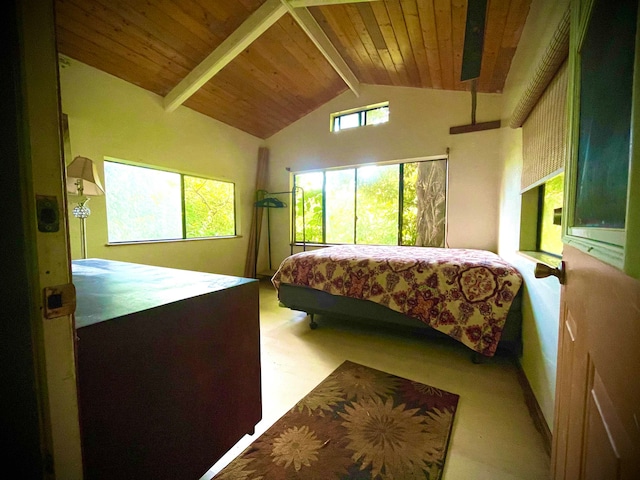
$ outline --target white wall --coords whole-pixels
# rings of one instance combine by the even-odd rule
[[[141,163],[181,172],[234,182],[236,186],[239,238],[198,240],[151,244],[107,246],[107,229],[105,197],[92,197],[88,205],[93,212],[87,220],[88,256],[162,266],[234,275],[243,275],[252,211],[258,150],[263,141],[182,106],[170,113],[164,111],[161,97],[81,63],[71,59],[69,65],[60,69],[61,92],[63,112],[68,115],[72,158],[78,155],[89,157],[96,162],[103,183],[103,158],[109,157]],[[70,215],[70,233],[73,259],[80,257],[80,242],[79,221]],[[71,207],[78,200],[78,196],[69,196]],[[109,194],[109,184],[104,186]]]
[[[508,120],[542,57],[569,0],[534,0],[502,95],[478,95],[477,122],[502,119],[502,129],[450,136],[449,127],[470,123],[471,93],[364,85],[360,98],[348,91],[267,140],[270,151],[269,190],[284,191],[290,189],[289,168],[292,172],[442,154],[450,147],[449,196],[449,247],[481,248],[497,251],[520,270],[525,278],[523,324],[524,350],[521,363],[550,429],[553,425],[560,289],[556,279],[534,279],[533,272],[536,263],[518,254],[520,221],[520,177],[522,166],[522,130],[508,128]],[[329,132],[329,113],[389,100],[390,104],[390,123],[335,133]],[[290,211],[271,210],[272,263],[274,268],[290,253],[289,240]],[[259,269],[266,269],[266,256],[262,254]]]
[[[520,187],[520,178],[522,167],[522,129],[503,129],[501,156],[504,160],[503,176],[500,191],[499,224],[499,254],[516,266],[523,275],[525,282],[523,310],[523,335],[524,347],[521,364],[547,422],[552,429],[554,412],[560,294],[560,287],[556,278],[536,279],[533,274],[535,262],[517,253],[519,248],[520,210],[521,206]],[[568,0],[533,0],[525,27],[508,76],[503,95],[503,124],[507,123],[546,49],[568,4]]]
[[[501,129],[454,135],[449,134],[449,127],[471,124],[471,92],[456,92],[394,87],[364,85],[359,99],[349,90],[268,139],[267,144],[270,150],[269,187],[270,191],[286,191],[290,189],[290,175],[287,168],[294,172],[317,169],[398,160],[443,154],[450,148],[449,178],[448,243],[450,247],[479,248],[498,251],[498,219],[499,191],[502,172],[501,145]],[[330,113],[378,103],[389,100],[390,120],[387,124],[364,127],[332,133],[329,129]],[[286,210],[271,210],[272,256],[274,269],[290,253],[289,240],[290,212]],[[478,95],[477,122],[500,119],[501,95]],[[266,258],[263,254],[260,261],[261,268],[266,268]]]

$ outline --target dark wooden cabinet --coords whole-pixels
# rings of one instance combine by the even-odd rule
[[[78,299],[76,318],[78,387],[85,479],[198,479],[245,434],[252,432],[261,415],[259,312],[258,282],[252,279],[225,276],[93,259],[74,261],[73,277]]]

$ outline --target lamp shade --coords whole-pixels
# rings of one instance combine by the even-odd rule
[[[82,193],[83,195],[92,196],[104,195],[105,193],[100,181],[96,167],[92,160],[86,157],[77,156],[73,160],[67,167],[67,192],[74,194],[78,194]],[[82,180],[82,192],[79,192],[78,185],[78,180]]]

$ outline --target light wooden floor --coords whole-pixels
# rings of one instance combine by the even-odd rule
[[[275,291],[268,281],[262,281],[260,290],[263,417],[253,436],[246,436],[205,474],[201,480],[210,479],[307,393],[345,360],[349,360],[458,394],[460,398],[442,480],[505,480],[526,479],[537,480],[549,478],[549,458],[545,451],[543,441],[528,413],[522,390],[518,382],[515,366],[506,357],[494,357],[489,363],[475,364],[471,361],[471,350],[458,343],[427,338],[395,328],[375,327],[352,321],[348,322],[320,317],[318,330],[310,330],[306,314],[279,307]]]

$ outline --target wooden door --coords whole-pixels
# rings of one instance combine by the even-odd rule
[[[640,216],[637,209],[640,204],[640,151],[634,137],[640,138],[640,86],[637,26],[638,4],[637,0],[572,0],[569,99],[569,156],[565,171],[564,248],[565,283],[562,288],[552,461],[552,478],[571,480],[594,479],[638,479],[640,475],[640,273],[636,260],[640,249]]]
[[[619,270],[571,247],[565,247],[566,282],[562,292],[553,454],[553,479],[640,479],[640,281],[626,275]]]

